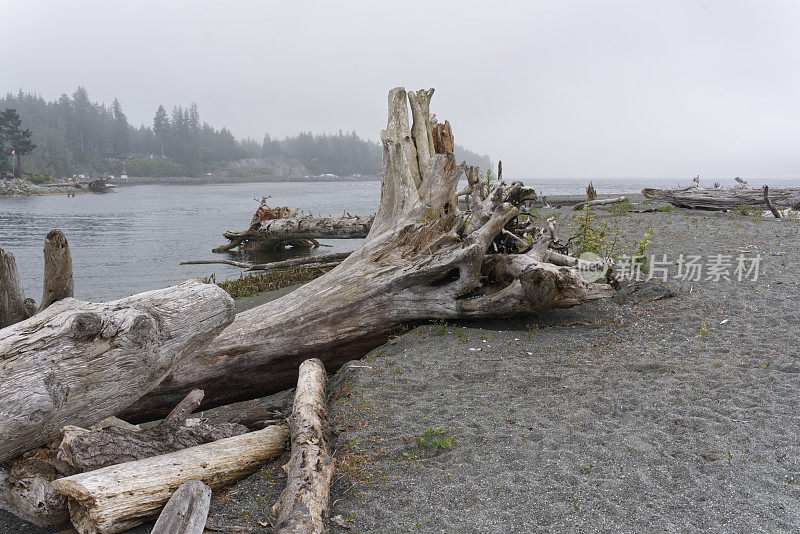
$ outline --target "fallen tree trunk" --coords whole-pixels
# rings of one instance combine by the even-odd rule
[[[185,425],[187,416],[198,407],[203,397],[203,390],[193,390],[169,415],[156,426],[145,430],[139,430],[118,426],[111,426],[94,430],[87,430],[72,426],[65,427],[62,440],[59,446],[58,458],[73,467],[79,472],[85,472],[120,463],[138,460],[246,433],[249,429],[244,425],[232,423],[224,423],[213,425],[203,421],[197,421],[190,425]]]
[[[593,207],[625,202],[629,199],[623,195],[619,197],[604,199],[583,201],[576,204],[573,209],[578,210],[582,209],[586,207]]]
[[[668,202],[678,207],[711,210],[731,210],[743,205],[758,207],[764,207],[763,189],[759,188],[705,189],[694,187],[675,189],[659,189],[647,188],[642,190],[642,194],[648,199]],[[778,206],[788,207],[800,202],[800,188],[781,188],[768,190],[773,203]]]
[[[465,165],[456,164],[452,153],[434,154],[430,161],[419,161],[415,146],[428,141],[424,138],[414,139],[410,133],[406,91],[401,87],[390,91],[388,127],[382,132],[383,152],[382,192],[379,207],[366,240],[337,267],[284,297],[238,314],[233,323],[191,361],[181,366],[150,393],[120,415],[131,421],[152,419],[164,414],[175,398],[198,386],[206,391],[205,407],[249,399],[292,387],[301,361],[318,356],[331,371],[386,341],[387,335],[401,324],[428,319],[507,317],[577,304],[614,294],[609,285],[583,283],[575,268],[558,266],[519,252],[517,245],[507,246],[507,235],[502,232],[517,217],[524,202],[535,197],[534,191],[517,182],[511,184],[499,183],[468,213],[460,212],[456,202],[456,187]],[[485,269],[486,260],[499,254],[515,257],[505,265],[507,272]],[[414,176],[428,176],[417,185]],[[420,117],[420,123],[433,119]]]
[[[273,508],[273,515],[277,517],[276,534],[323,534],[330,510],[329,499],[331,480],[335,469],[333,460],[330,455],[327,442],[328,414],[326,406],[326,371],[319,359],[310,359],[301,364],[292,412],[289,421],[291,436],[291,459],[283,468],[287,478],[287,484]]]
[[[191,281],[169,288],[143,293],[108,303],[88,303],[69,298],[57,302],[29,319],[0,330],[0,350],[3,366],[3,378],[0,389],[0,463],[55,439],[64,425],[89,425],[112,415],[135,401],[154,387],[187,355],[205,345],[233,320],[234,305],[230,296],[217,286]]]
[[[243,243],[246,250],[281,250],[288,246],[298,246],[304,248],[313,247],[317,239],[353,239],[366,237],[374,220],[374,216],[315,217],[308,216],[295,217],[278,219],[269,219],[255,224],[249,229],[242,232],[226,232],[222,235],[238,245]],[[215,252],[230,250],[230,246],[214,248]]]
[[[203,534],[209,510],[212,491],[207,485],[197,480],[191,480],[181,485],[169,500],[159,516],[150,534]]]
[[[281,261],[262,264],[256,264],[231,260],[217,259],[182,261],[179,265],[208,264],[226,264],[242,268],[248,271],[268,271],[288,268],[303,265],[324,264],[328,264],[332,262],[339,262],[350,255],[353,251],[315,255],[289,259]]]
[[[199,480],[214,489],[226,486],[257,471],[262,465],[282,453],[289,434],[286,425],[276,425],[254,432],[240,435],[158,456],[112,466],[55,480],[52,484],[57,491],[68,497],[70,517],[74,527],[82,534],[113,534],[136,526],[155,516],[178,488],[187,481]]]

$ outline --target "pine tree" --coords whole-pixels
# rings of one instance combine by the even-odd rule
[[[153,127],[153,131],[160,141],[162,159],[165,155],[164,148],[164,138],[170,127],[169,119],[163,105],[159,105],[154,120]]]
[[[31,131],[26,129],[21,128],[22,121],[17,113],[16,109],[8,108],[0,114],[0,139],[3,143],[3,146],[7,144],[9,149],[16,159],[16,177],[22,177],[21,156],[26,155],[33,151],[37,147],[31,140]]]

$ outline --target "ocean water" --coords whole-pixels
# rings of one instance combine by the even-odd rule
[[[179,283],[187,279],[215,274],[217,280],[237,278],[242,270],[226,265],[177,265],[184,260],[232,257],[246,261],[274,261],[309,252],[303,251],[263,254],[255,256],[238,253],[226,255],[212,254],[211,249],[227,242],[221,235],[225,230],[241,230],[247,228],[262,196],[270,196],[269,205],[299,207],[317,215],[362,215],[375,213],[380,193],[380,182],[277,182],[180,186],[176,185],[147,185],[119,187],[116,192],[102,195],[88,194],[69,197],[63,195],[17,198],[0,198],[0,247],[14,253],[26,294],[39,301],[41,297],[43,265],[42,249],[45,235],[53,228],[61,228],[70,243],[75,279],[75,297],[91,301],[108,300]],[[670,187],[689,185],[689,180],[593,180],[599,194],[635,193],[646,187]],[[585,193],[587,179],[526,180],[527,184],[549,196]],[[328,247],[314,249],[311,254],[350,250],[358,245],[359,240],[331,240]],[[800,180],[770,180],[764,181],[773,187],[799,186]],[[722,182],[724,186],[736,184],[731,180]]]

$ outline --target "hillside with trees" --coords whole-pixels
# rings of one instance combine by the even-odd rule
[[[235,162],[242,160],[254,161],[253,165],[283,163],[278,168],[294,168],[312,175],[326,174],[349,175],[376,175],[380,172],[381,149],[379,144],[359,137],[356,133],[316,134],[305,132],[282,139],[274,139],[267,133],[261,143],[248,138],[236,139],[230,130],[224,127],[218,129],[201,120],[197,104],[191,103],[186,107],[176,106],[170,111],[160,104],[155,111],[152,125],[135,126],[130,124],[120,102],[116,99],[109,105],[93,102],[85,88],[79,87],[71,95],[63,94],[56,100],[48,101],[36,94],[19,92],[0,97],[0,110],[15,109],[24,127],[32,131],[31,142],[36,148],[25,157],[24,170],[31,173],[62,177],[80,173],[124,174],[155,177],[198,176],[210,171],[225,170]],[[487,168],[491,166],[490,159],[456,145],[456,157]]]

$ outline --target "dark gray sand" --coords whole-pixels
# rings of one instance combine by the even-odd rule
[[[470,323],[433,323],[416,328],[341,370],[330,382],[331,412],[338,469],[332,492],[333,514],[342,516],[354,533],[432,532],[792,532],[800,530],[800,299],[800,222],[681,211],[604,218],[622,227],[624,249],[652,228],[652,253],[677,260],[679,254],[763,254],[759,281],[668,281],[676,296],[667,299],[664,289],[653,284],[625,290],[615,300],[537,314],[525,320]],[[254,532],[270,532],[271,509],[285,480],[278,474],[286,455],[230,489],[214,492],[210,520],[213,524],[247,526]],[[41,533],[44,529],[28,529],[2,513],[0,532]],[[556,215],[561,232],[575,213],[566,209],[541,212]]]

